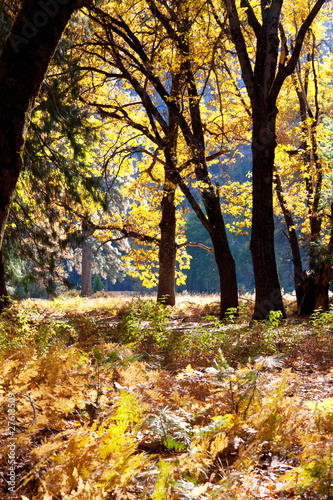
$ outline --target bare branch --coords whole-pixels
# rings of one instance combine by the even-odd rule
[[[242,35],[241,25],[236,7],[235,0],[227,0],[227,8],[230,28],[232,37],[238,56],[241,67],[242,77],[245,83],[251,101],[253,101],[255,95],[254,86],[254,75],[243,34]]]
[[[256,17],[253,9],[248,0],[241,0],[241,7],[243,8],[247,8],[247,17],[249,24],[253,30],[257,39],[259,37],[261,33],[262,27],[260,23]]]
[[[309,28],[322,7],[327,0],[317,0],[317,1],[304,22],[298,32],[296,39],[295,45],[290,59],[287,65],[283,68],[280,67],[272,87],[271,94],[272,98],[276,99],[279,93],[283,83],[287,77],[291,75],[295,69],[297,62],[299,58],[305,36]]]
[[[199,242],[194,243],[192,242],[184,242],[186,243],[178,244],[177,247],[178,249],[184,247],[188,246],[193,247],[198,247],[203,249],[211,253],[215,252],[214,251],[214,249],[207,246]]]

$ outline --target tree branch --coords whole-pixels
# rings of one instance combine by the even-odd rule
[[[211,253],[215,252],[214,251],[214,249],[207,246],[199,242],[194,243],[190,242],[184,242],[186,243],[178,244],[177,247],[178,249],[184,247],[188,246],[193,247],[198,247],[203,249]]]
[[[235,2],[235,0],[227,0],[227,9],[232,39],[235,46],[241,67],[242,77],[246,86],[249,97],[252,102],[255,96],[254,83],[254,76],[253,71],[247,50],[245,41],[241,30],[241,26]]]
[[[253,30],[257,39],[258,39],[261,33],[262,27],[260,23],[256,17],[253,9],[248,0],[241,0],[241,7],[243,8],[247,8],[247,17],[249,24]]]
[[[290,59],[287,65],[282,68],[280,67],[274,82],[272,86],[271,95],[273,99],[277,99],[279,93],[283,83],[287,77],[291,75],[295,69],[297,62],[299,58],[305,36],[309,28],[322,7],[327,0],[317,0],[317,1],[304,22],[298,32],[296,39],[295,45]]]

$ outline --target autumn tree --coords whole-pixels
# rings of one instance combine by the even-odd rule
[[[167,118],[158,111],[156,100],[147,71],[150,49],[154,54],[158,33],[147,33],[144,49],[135,33],[135,27],[142,29],[140,15],[130,27],[120,15],[113,17],[113,7],[110,12],[97,9],[91,10],[90,16],[95,26],[95,30],[90,39],[83,48],[83,58],[90,64],[89,70],[95,83],[100,74],[105,81],[108,75],[109,89],[113,88],[114,98],[105,103],[103,99],[105,91],[100,87],[96,97],[87,97],[87,90],[83,91],[84,98],[92,105],[96,106],[102,118],[120,121],[127,127],[131,127],[137,132],[136,147],[135,142],[128,143],[128,152],[141,156],[151,156],[152,167],[147,167],[148,177],[146,182],[155,183],[161,177],[157,173],[158,166],[154,169],[156,163],[164,167],[163,193],[161,200],[160,238],[158,239],[159,253],[158,298],[168,305],[175,305],[176,225],[175,190],[177,182],[171,165],[176,157],[178,126],[171,105],[166,105]],[[142,102],[147,116],[142,115],[137,102],[131,103],[135,114],[130,114],[130,106],[125,100],[131,100],[130,87],[134,89]],[[171,93],[178,99],[180,88],[179,76],[171,75]],[[105,48],[110,56],[109,69],[105,67],[104,54]],[[147,242],[150,238],[142,232],[141,240]],[[114,88],[114,80],[122,80],[118,88]],[[117,6],[114,12],[120,12],[122,8]],[[82,69],[87,71],[88,63],[85,68],[82,61]],[[132,55],[128,56],[127,44]],[[146,137],[142,143],[140,134]],[[129,233],[134,234],[136,230],[131,229]],[[90,56],[93,52],[94,62]],[[124,87],[123,91],[120,90],[120,85]]]
[[[281,100],[285,99],[284,105],[281,109],[280,128],[278,136],[279,141],[276,158],[276,170],[275,177],[278,200],[285,218],[294,262],[296,290],[300,314],[310,314],[316,309],[326,310],[328,306],[328,287],[330,276],[330,261],[328,257],[329,235],[331,228],[329,203],[322,203],[330,184],[330,165],[323,153],[330,136],[330,130],[326,120],[332,115],[330,82],[331,78],[331,56],[325,53],[326,28],[322,20],[306,36],[302,53],[292,77],[282,90]],[[300,258],[298,234],[301,235],[309,260],[309,269],[302,272],[302,264]],[[294,133],[290,135],[291,125]],[[285,98],[287,94],[289,98],[287,103]]]
[[[91,43],[82,48],[82,70],[93,74],[93,89],[101,88],[101,81],[107,90],[101,91],[99,100],[90,97],[90,103],[95,105],[103,117],[122,121],[140,132],[151,141],[150,146],[142,153],[151,154],[153,158],[151,172],[154,176],[153,166],[159,163],[164,165],[165,172],[164,193],[162,205],[161,242],[164,238],[170,242],[160,245],[160,257],[166,256],[165,266],[160,264],[160,271],[171,281],[175,250],[174,237],[174,188],[179,186],[211,236],[221,279],[221,316],[231,307],[237,307],[238,299],[235,266],[229,247],[220,204],[218,186],[213,184],[208,168],[208,162],[221,155],[224,149],[215,147],[211,155],[206,152],[208,141],[203,117],[204,97],[199,94],[198,86],[205,89],[203,72],[209,75],[208,62],[215,54],[205,55],[207,63],[203,66],[192,63],[193,55],[199,60],[202,54],[196,54],[199,31],[204,27],[203,19],[196,25],[197,15],[203,6],[200,2],[194,5],[184,1],[176,4],[150,1],[140,3],[136,8],[128,3],[115,6],[111,13],[105,9],[90,9],[90,16],[96,27],[94,35],[90,36]],[[126,103],[120,102],[119,91],[123,85],[136,93]],[[204,212],[189,186],[195,180],[204,205]],[[206,50],[211,50],[215,43],[211,41]],[[221,32],[215,25],[217,39]],[[219,119],[214,115],[212,125]]]
[[[286,38],[281,16],[284,0],[261,1],[260,6],[256,7],[248,0],[243,0],[237,5],[235,0],[227,0],[227,12],[231,34],[237,53],[243,78],[251,103],[253,127],[252,142],[253,170],[253,200],[251,250],[255,279],[256,295],[253,319],[265,319],[271,310],[281,311],[285,315],[275,257],[274,242],[273,187],[274,163],[276,140],[277,99],[284,81],[294,72],[301,51],[305,35],[326,0],[319,0],[313,4],[301,26],[296,32],[292,47]],[[252,52],[252,40],[247,37],[246,26],[250,28],[256,42],[256,49]]]

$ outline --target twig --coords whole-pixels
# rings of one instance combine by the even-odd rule
[[[30,393],[29,392],[28,398],[30,402],[33,409],[34,415],[33,423],[32,423],[31,427],[33,427],[36,423],[37,417],[37,413],[36,408],[33,401]]]
[[[178,245],[177,246],[178,249],[186,246],[194,247],[198,247],[203,249],[211,253],[214,252],[214,249],[207,246],[199,242],[194,243],[190,242],[186,242]]]
[[[33,409],[34,414],[34,418],[32,423],[30,427],[32,427],[36,424],[37,416],[37,411],[33,401],[30,393],[27,395],[23,393],[19,392],[22,396],[24,396],[28,399],[29,399],[31,405]]]

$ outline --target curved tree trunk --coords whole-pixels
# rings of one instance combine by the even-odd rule
[[[0,249],[1,249],[6,223],[12,202],[16,185],[22,168],[22,156],[29,117],[49,63],[61,36],[73,12],[84,5],[89,5],[92,0],[24,0],[20,12],[15,21],[0,58]]]
[[[213,185],[207,166],[205,136],[200,107],[200,99],[193,70],[191,58],[188,56],[191,54],[189,38],[186,34],[182,40],[181,47],[184,58],[183,65],[189,99],[189,108],[191,120],[192,133],[189,134],[187,130],[183,127],[183,134],[189,144],[192,153],[196,179],[202,184],[201,195],[206,212],[206,217],[199,213],[200,209],[196,209],[187,193],[183,190],[198,216],[200,220],[209,233],[213,245],[215,258],[218,268],[220,280],[221,293],[220,297],[221,301],[220,318],[223,319],[228,309],[238,309],[238,293],[235,263],[230,250],[220,203],[220,199],[218,187]]]
[[[207,196],[203,195],[203,197],[207,213],[212,228],[211,237],[214,250],[214,254],[218,269],[221,287],[220,296],[220,316],[222,320],[224,318],[228,309],[238,309],[238,292],[235,261],[232,256],[227,237],[224,221],[222,214],[218,195],[217,195],[210,199],[208,204]]]

